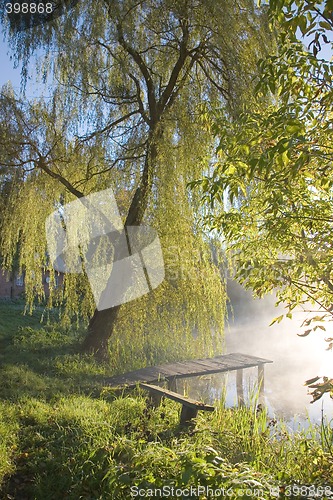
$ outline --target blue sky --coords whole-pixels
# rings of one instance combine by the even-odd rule
[[[21,88],[21,66],[14,68],[14,61],[9,57],[13,55],[8,44],[4,40],[3,34],[4,33],[0,32],[0,69],[1,67],[0,76],[0,88],[9,81],[11,82],[12,86],[15,90],[18,96]],[[26,90],[25,94],[27,98],[40,96],[47,91],[44,85],[37,84],[37,80],[34,76],[34,70],[32,65],[31,70],[31,77],[28,81],[26,86]]]
[[[20,87],[20,68],[13,69],[13,63],[10,59],[9,55],[7,55],[8,47],[7,43],[3,42],[3,35],[1,35],[0,42],[0,66],[1,70],[0,77],[0,87],[4,84],[9,80],[11,80],[14,87]]]

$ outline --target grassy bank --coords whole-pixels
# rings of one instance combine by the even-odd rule
[[[305,432],[292,435],[281,424],[269,419],[264,411],[257,412],[255,408],[234,410],[225,408],[220,403],[213,414],[199,414],[195,428],[185,430],[178,427],[180,405],[168,400],[159,408],[148,408],[144,394],[139,392],[117,395],[103,386],[103,377],[112,373],[112,369],[98,366],[90,357],[78,355],[79,334],[73,330],[61,330],[57,323],[46,325],[40,323],[40,312],[31,317],[22,317],[22,304],[0,303],[0,343],[1,347],[0,396],[0,468],[1,498],[22,500],[29,499],[110,499],[149,498],[158,498],[162,487],[167,498],[213,498],[213,490],[224,489],[227,498],[272,498],[279,493],[283,498],[283,487],[288,498],[311,498],[300,494],[312,491],[299,486],[312,486],[327,499],[323,486],[333,487],[332,431],[328,428],[310,428]],[[195,490],[198,485],[206,489]]]

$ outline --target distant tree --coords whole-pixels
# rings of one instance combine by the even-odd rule
[[[317,329],[326,330],[323,321],[333,321],[333,251],[332,240],[333,218],[333,85],[333,63],[319,58],[320,42],[331,44],[333,25],[332,2],[295,2],[271,0],[270,4],[271,23],[280,27],[279,51],[260,61],[260,81],[257,87],[257,104],[246,108],[232,124],[225,115],[219,114],[210,124],[220,141],[217,151],[218,160],[212,175],[198,182],[204,190],[204,199],[216,208],[210,216],[208,225],[223,234],[238,280],[260,297],[274,290],[280,303],[286,304],[286,316],[290,318],[295,307],[313,305],[320,312],[315,316],[308,316],[304,323],[304,336]],[[314,401],[318,399],[326,392],[333,394],[333,380],[317,377],[307,382],[313,390]],[[297,40],[298,28],[307,36],[311,53]],[[263,97],[270,100],[270,105],[262,105]],[[329,348],[333,348],[333,338],[328,338]],[[272,320],[281,322],[283,315]]]
[[[167,276],[164,284],[147,296],[128,304],[93,313],[83,348],[101,358],[107,357],[109,338],[113,335],[113,349],[118,348],[122,332],[131,331],[138,346],[145,343],[147,350],[156,332],[171,344],[176,348],[179,332],[184,332],[177,347],[182,357],[189,348],[194,324],[200,333],[196,346],[208,350],[211,329],[222,330],[224,307],[224,294],[217,268],[212,264],[207,240],[197,224],[199,209],[197,197],[187,192],[187,183],[204,172],[211,158],[212,136],[202,127],[202,113],[213,107],[224,107],[230,116],[237,115],[241,103],[250,98],[256,59],[263,55],[270,42],[265,9],[257,10],[251,0],[232,1],[190,0],[110,1],[80,2],[63,16],[23,31],[11,30],[5,16],[4,21],[15,58],[23,63],[23,77],[27,76],[31,55],[39,53],[37,67],[40,75],[49,86],[49,98],[36,103],[17,102],[5,92],[1,105],[13,112],[19,128],[23,130],[25,176],[19,199],[13,196],[11,213],[7,213],[7,224],[2,251],[10,262],[14,242],[20,233],[21,264],[36,272],[45,248],[45,238],[41,230],[46,217],[56,206],[108,187],[123,197],[124,189],[128,194],[128,202],[124,210],[124,225],[140,225],[145,220],[158,229],[165,251]],[[68,312],[92,315],[92,303],[85,276],[66,275],[65,294]],[[12,151],[11,158],[21,165],[20,156]],[[32,280],[30,290],[37,289]],[[175,277],[174,264],[179,269]]]

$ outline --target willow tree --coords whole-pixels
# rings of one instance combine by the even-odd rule
[[[41,290],[36,283],[41,268],[48,265],[45,261],[45,238],[42,229],[45,219],[56,207],[107,187],[112,187],[122,210],[125,226],[132,226],[147,221],[158,230],[164,251],[166,278],[159,288],[134,302],[93,313],[91,295],[85,275],[68,274],[65,278],[64,298],[68,312],[91,315],[83,348],[102,357],[106,355],[111,334],[113,349],[122,349],[126,332],[131,332],[131,345],[148,352],[147,359],[155,362],[163,351],[161,345],[168,340],[171,356],[186,356],[195,350],[207,353],[212,346],[212,331],[222,331],[225,298],[219,270],[212,260],[207,239],[197,226],[198,206],[196,197],[188,193],[187,184],[207,169],[210,162],[212,139],[202,125],[202,113],[212,106],[224,107],[230,116],[237,114],[241,102],[250,97],[256,59],[268,44],[265,14],[258,11],[251,0],[231,1],[189,0],[113,1],[82,1],[58,18],[18,31],[3,17],[14,57],[23,64],[23,82],[28,75],[32,57],[36,55],[36,72],[47,87],[48,98],[35,103],[19,102],[7,89],[1,102],[17,132],[17,152],[11,151],[10,166],[26,169],[24,180],[8,204],[7,222],[1,250],[9,267],[13,257],[13,247],[19,242],[21,264],[26,270],[29,297]],[[191,342],[194,329],[198,333],[195,342]]]

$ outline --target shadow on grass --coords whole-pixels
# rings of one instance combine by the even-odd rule
[[[86,396],[70,395],[50,403],[31,398],[24,400],[15,406],[20,426],[19,437],[19,452],[16,457],[16,470],[3,485],[1,498],[30,499],[57,499],[63,497],[70,499],[78,499],[129,498],[128,491],[122,495],[121,491],[126,485],[126,475],[133,472],[130,465],[146,450],[154,452],[156,443],[160,441],[160,435],[165,434],[166,445],[170,446],[175,435],[171,429],[177,429],[177,413],[173,404],[168,401],[166,405],[147,413],[145,398],[132,392],[132,396],[119,397],[111,403],[104,399],[92,399]],[[120,488],[119,495],[112,496],[115,486]],[[165,412],[165,418],[161,418],[161,412]]]
[[[23,302],[0,301],[0,399],[17,400],[24,396],[42,397],[47,400],[51,398],[56,394],[85,393],[98,395],[102,388],[102,383],[106,375],[111,375],[109,367],[97,364],[91,356],[80,354],[80,347],[83,337],[84,330],[77,330],[73,328],[63,328],[59,326],[56,317],[50,319],[49,324],[41,323],[42,309],[35,311],[32,316],[24,315],[24,306]]]

